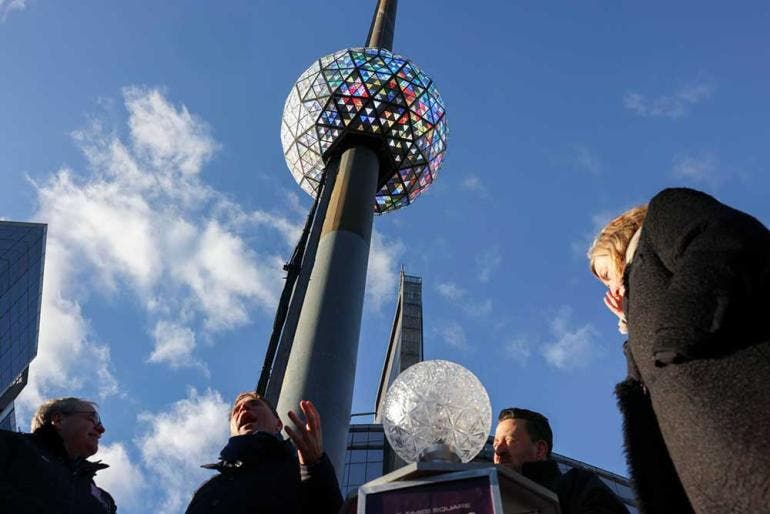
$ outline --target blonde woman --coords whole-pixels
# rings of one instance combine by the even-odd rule
[[[624,347],[630,375],[616,390],[623,417],[627,459],[641,513],[699,512],[770,512],[770,232],[755,218],[722,204],[705,193],[687,189],[667,189],[656,195],[648,205],[626,211],[601,230],[589,252],[591,271],[608,289],[603,302],[619,319],[619,329],[629,335]]]

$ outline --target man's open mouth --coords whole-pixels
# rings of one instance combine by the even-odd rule
[[[246,427],[247,425],[255,423],[257,421],[256,417],[247,411],[243,411],[239,416],[237,425],[239,428]]]

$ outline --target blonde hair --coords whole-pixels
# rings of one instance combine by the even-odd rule
[[[599,278],[595,270],[595,258],[600,255],[609,255],[616,267],[618,272],[622,275],[625,265],[625,255],[630,241],[636,232],[641,228],[647,212],[647,205],[641,205],[629,209],[609,222],[599,233],[588,251],[591,272]]]
[[[85,404],[96,408],[97,404],[91,401],[80,398],[72,397],[66,397],[64,398],[51,399],[45,402],[38,408],[31,422],[31,431],[34,432],[39,428],[52,422],[52,418],[57,414],[66,415],[72,414],[82,409]]]

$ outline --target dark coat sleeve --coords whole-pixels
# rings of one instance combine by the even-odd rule
[[[117,514],[117,506],[112,495],[102,488],[98,488],[102,495],[102,497],[108,506],[108,512],[111,514]]]
[[[629,512],[625,505],[601,480],[595,473],[580,469],[572,469],[563,475],[557,488],[559,499],[563,514],[628,514]]]
[[[632,376],[616,386],[616,394],[620,410],[623,416],[623,432],[626,458],[629,466],[630,476],[639,512],[645,514],[666,514],[672,512],[684,514],[693,512],[673,464],[662,436],[649,396],[644,390],[640,382]]]
[[[770,256],[770,232],[753,217],[722,204],[707,194],[688,189],[667,189],[658,194],[651,200],[641,235],[671,275],[667,290],[662,294],[653,314],[655,339],[653,349],[657,364],[662,365],[708,356],[732,349],[717,346],[733,343],[737,338],[733,337],[729,342],[719,336],[728,331],[732,334],[743,333],[756,323],[751,319],[757,307],[753,298],[767,280],[767,263]]]
[[[300,488],[301,514],[337,514],[342,505],[343,501],[333,465],[324,452],[320,461],[311,466],[301,466],[301,483]]]
[[[16,458],[22,443],[20,435],[12,432],[0,431],[0,501],[0,514],[44,514],[46,510],[44,503],[39,498],[32,498],[27,494],[22,493],[11,481],[11,477],[18,474],[19,470],[15,469],[18,459]]]

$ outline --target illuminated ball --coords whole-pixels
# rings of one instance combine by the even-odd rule
[[[326,162],[339,150],[360,144],[372,147],[380,158],[380,185],[373,201],[375,213],[388,212],[410,204],[433,183],[445,157],[447,137],[447,127],[444,103],[432,80],[408,59],[381,48],[351,48],[328,55],[313,63],[297,80],[285,102],[281,132],[282,145],[288,167],[299,185],[313,197],[317,194],[320,178]]]

